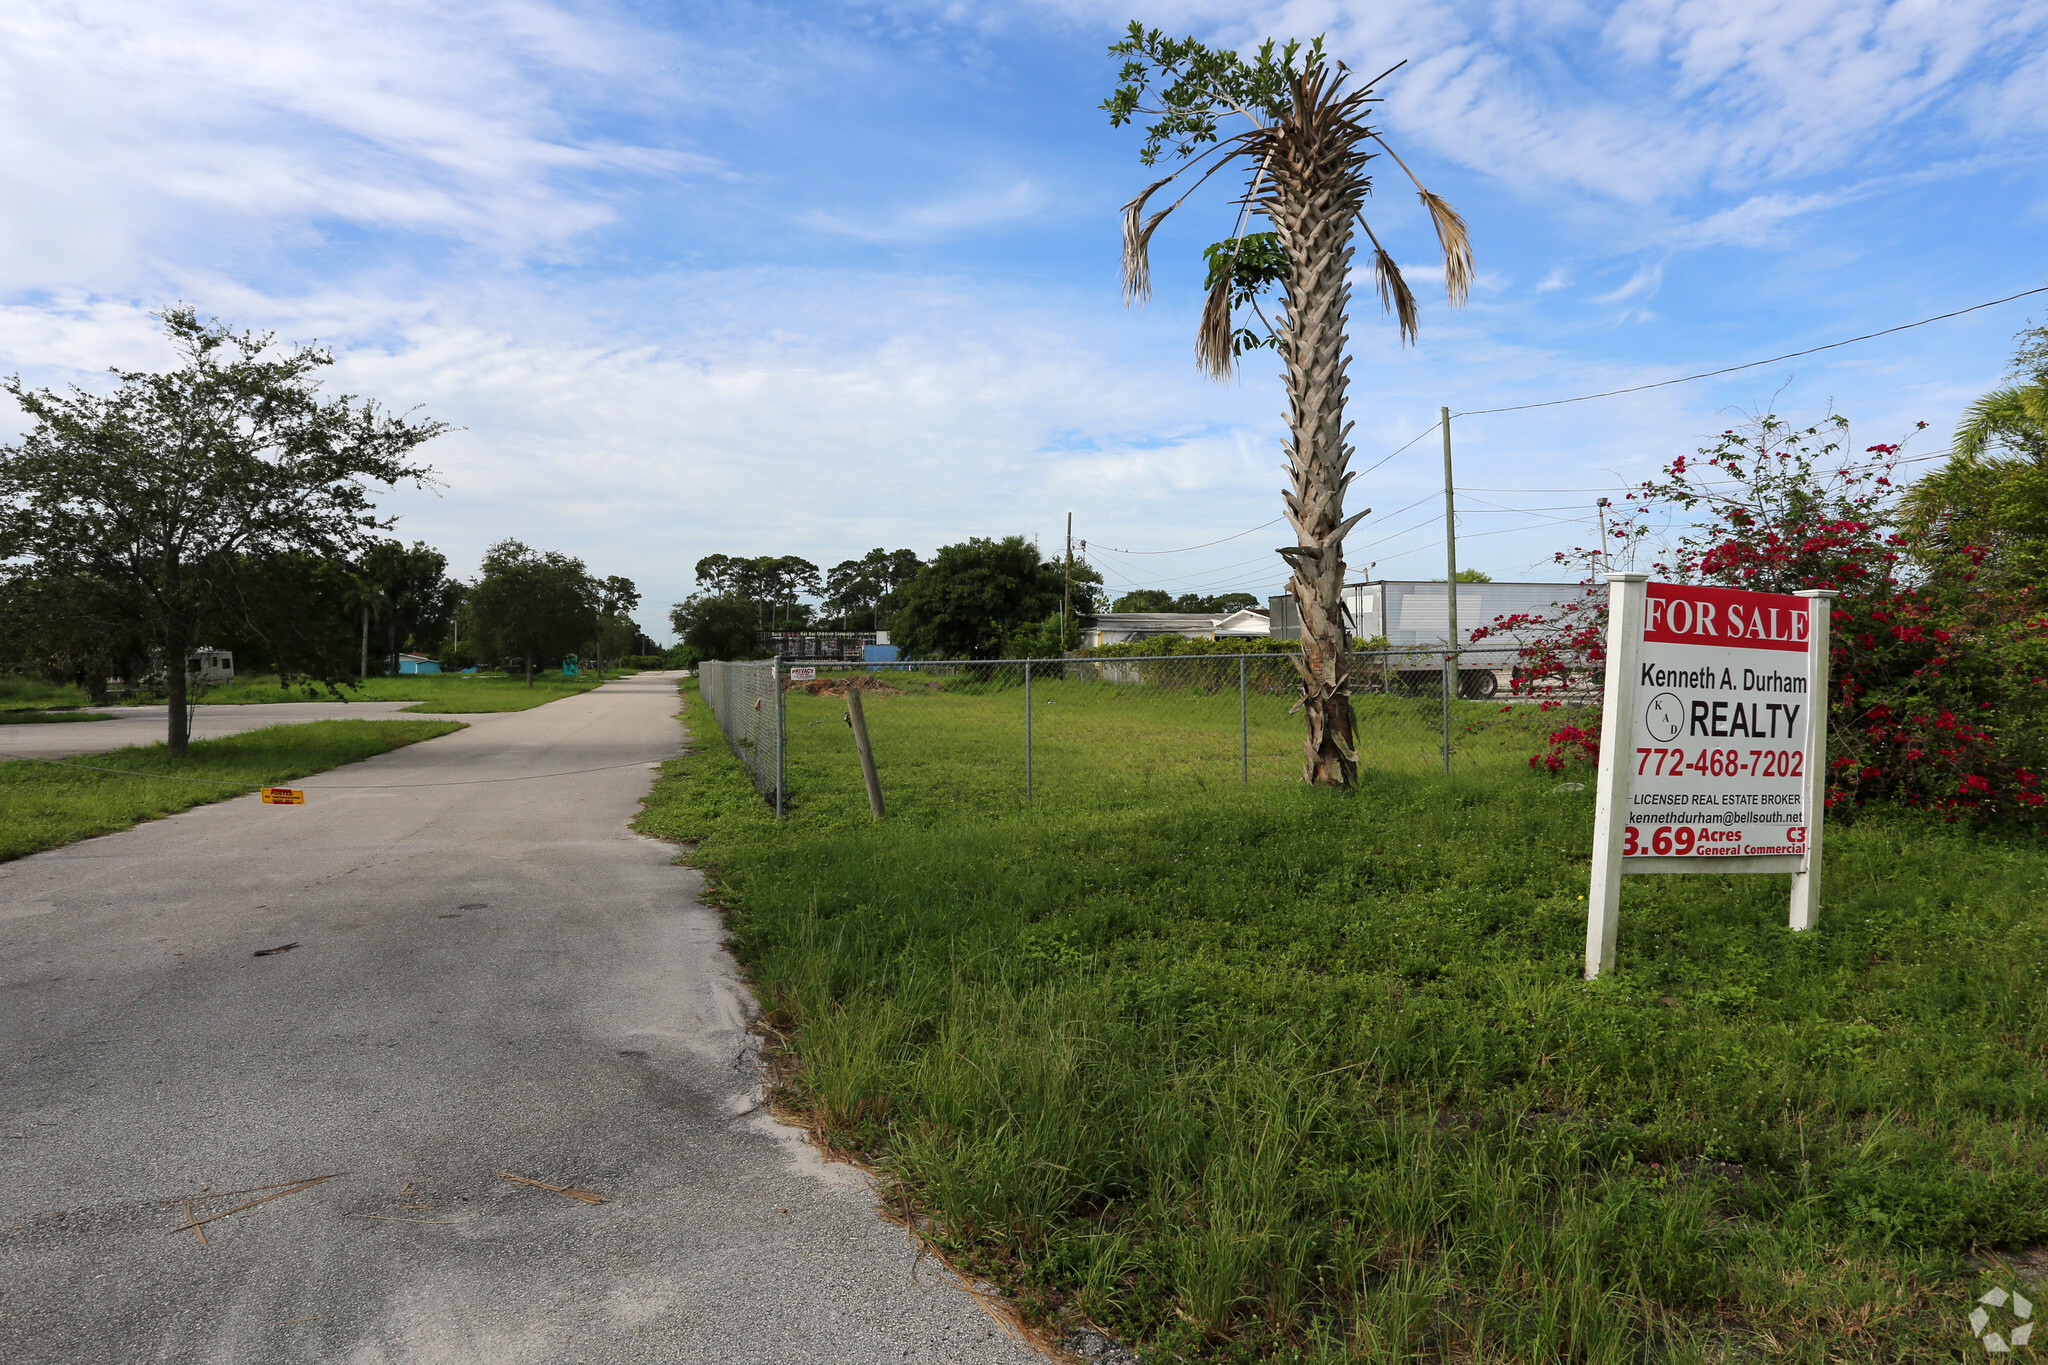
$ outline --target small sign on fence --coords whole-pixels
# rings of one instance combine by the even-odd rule
[[[794,666],[789,669],[788,677],[793,681],[802,682],[814,681],[816,677],[816,668],[812,666]]]
[[[261,800],[263,804],[305,805],[305,795],[303,790],[284,787],[263,787],[261,791]]]
[[[1627,874],[1680,872],[1791,873],[1790,927],[1809,930],[1817,922],[1828,679],[1828,634],[1833,591],[1769,594],[1687,584],[1653,583],[1644,574],[1611,574],[1607,655],[1585,967],[1588,980],[1613,966],[1621,880]]]

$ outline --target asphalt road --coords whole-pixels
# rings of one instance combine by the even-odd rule
[[[0,1358],[10,1362],[462,1362],[1002,1362],[1038,1362],[876,1213],[871,1188],[762,1112],[745,996],[693,873],[626,828],[659,760],[679,748],[673,675],[645,674],[527,712],[466,717],[472,728],[307,780],[303,808],[236,799],[0,867]],[[189,1231],[184,1197],[201,1218],[273,1192],[256,1188],[335,1171],[342,1175]],[[601,1194],[598,1206],[500,1177],[500,1171]]]
[[[27,756],[47,758],[105,752],[121,747],[164,743],[167,735],[168,708],[162,705],[97,709],[92,713],[111,716],[108,720],[0,725],[0,757]],[[275,725],[334,719],[435,718],[405,711],[420,703],[408,701],[357,701],[198,706],[193,711],[193,738],[209,739]]]

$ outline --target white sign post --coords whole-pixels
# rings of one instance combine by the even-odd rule
[[[1622,877],[1632,874],[1684,872],[1791,873],[1790,926],[1803,931],[1817,924],[1826,744],[1829,622],[1834,591],[1814,590],[1788,595],[1649,581],[1647,574],[1611,574],[1605,686],[1585,963],[1587,980],[1613,967]]]

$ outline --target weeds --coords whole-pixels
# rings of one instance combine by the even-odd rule
[[[1590,985],[1579,980],[1592,797],[1507,766],[1461,779],[1373,773],[1352,796],[1274,784],[1218,791],[1072,783],[1035,809],[893,798],[889,822],[868,821],[857,784],[811,793],[778,825],[701,714],[692,727],[704,749],[668,766],[641,828],[690,842],[730,912],[731,941],[769,1007],[791,1022],[798,1083],[831,1139],[872,1155],[949,1251],[1050,1316],[1082,1316],[1146,1346],[1148,1360],[1678,1361],[1955,1359],[1971,1299],[1998,1280],[1972,1269],[1973,1252],[2047,1242],[2048,853],[1918,819],[1864,820],[1831,836],[1821,930],[1789,933],[1782,876],[1665,876],[1629,882],[1616,972]],[[880,761],[897,792],[939,761],[899,734]]]

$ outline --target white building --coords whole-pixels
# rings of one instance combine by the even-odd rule
[[[1089,620],[1081,632],[1081,645],[1089,648],[1167,636],[1200,639],[1218,639],[1264,637],[1270,632],[1267,612],[1257,608],[1246,608],[1232,613],[1104,613]]]
[[[1443,646],[1447,641],[1450,598],[1442,581],[1383,580],[1346,584],[1342,598],[1355,636],[1366,639],[1385,636],[1391,646]],[[1556,617],[1562,604],[1581,598],[1588,590],[1580,583],[1461,583],[1457,585],[1457,618],[1460,643],[1470,643],[1474,629],[1493,626],[1497,619],[1515,616]],[[1299,622],[1292,596],[1282,595],[1269,599],[1275,636],[1299,639]],[[1511,645],[1520,643],[1521,633],[1490,634],[1484,644]]]

